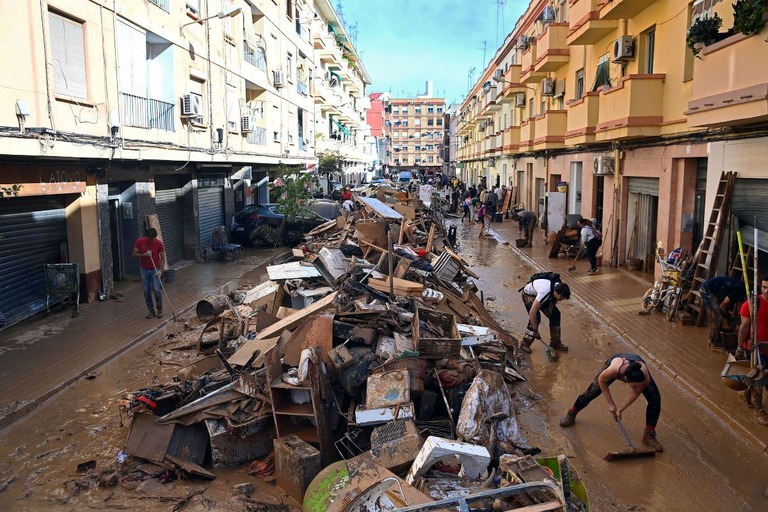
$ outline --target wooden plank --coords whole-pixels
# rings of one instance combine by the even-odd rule
[[[261,331],[256,337],[257,340],[273,337],[279,335],[284,329],[293,329],[308,316],[323,310],[332,305],[338,292],[333,292],[327,296],[313,303],[308,307],[298,310],[293,314],[270,326]],[[231,357],[235,357],[242,349],[242,348]]]
[[[420,296],[423,290],[423,284],[405,280],[394,277],[394,290],[396,294],[408,296]],[[373,279],[368,279],[368,285],[377,290],[387,293],[390,291],[390,280],[388,279],[383,280]]]
[[[436,224],[434,223],[433,222],[430,228],[426,246],[426,250],[429,254],[432,250],[433,243],[436,231]]]

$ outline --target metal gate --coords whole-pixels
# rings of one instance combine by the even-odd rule
[[[63,197],[47,196],[38,198],[14,198],[4,199],[0,221],[0,233],[2,240],[0,247],[0,309],[6,320],[5,327],[14,324],[46,308],[46,296],[43,269],[45,264],[61,262],[67,255],[62,253],[66,248],[67,237],[65,205]]]
[[[198,205],[199,227],[199,234],[201,253],[208,247],[213,244],[213,228],[224,226],[223,203],[223,189],[220,187],[211,187],[209,188],[198,188]]]
[[[160,225],[168,263],[172,264],[182,259],[184,250],[182,189],[178,182],[179,178],[174,176],[159,176],[155,178],[156,190],[155,197],[157,214]]]

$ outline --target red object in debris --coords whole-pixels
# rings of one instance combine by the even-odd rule
[[[142,395],[137,397],[136,400],[141,402],[145,404],[152,409],[156,409],[157,405],[157,403],[146,397]]]
[[[416,248],[415,251],[418,257],[423,258],[429,253],[423,248]]]

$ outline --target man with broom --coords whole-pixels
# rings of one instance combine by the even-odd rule
[[[570,427],[575,423],[576,415],[602,393],[607,401],[608,409],[617,420],[621,420],[621,414],[627,408],[642,394],[647,401],[646,414],[646,425],[642,442],[657,452],[662,452],[663,448],[656,437],[656,428],[661,410],[661,398],[659,390],[650,374],[646,364],[640,356],[635,354],[617,354],[607,360],[585,392],[578,397],[574,404],[560,422],[561,427]],[[617,407],[610,392],[609,386],[616,380],[626,383],[630,386],[630,395],[621,407]]]
[[[754,364],[746,382],[748,386],[746,390],[739,392],[740,399],[747,407],[755,409],[755,420],[759,425],[768,426],[768,415],[764,409],[763,398],[763,388],[768,380],[768,374],[764,371],[768,359],[768,309],[768,273],[760,275],[760,293],[751,307],[750,301],[745,301],[740,308],[741,323],[738,330],[739,349],[736,355],[737,359],[752,359]],[[756,336],[752,335],[752,323],[754,319]],[[752,309],[756,309],[753,318]],[[753,353],[756,349],[758,353]]]

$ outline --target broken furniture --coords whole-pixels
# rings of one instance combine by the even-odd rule
[[[275,346],[265,353],[268,383],[277,439],[293,435],[319,448],[324,466],[335,460],[335,452],[327,417],[328,398],[330,392],[327,387],[326,379],[319,367],[322,363],[317,347],[311,348],[311,356],[307,358],[308,364],[307,380],[298,385],[290,384],[283,379],[284,369],[278,346]]]
[[[226,262],[240,257],[242,250],[242,245],[229,242],[227,231],[225,226],[221,226],[213,229],[213,239],[214,241],[211,248],[216,256],[222,256]]]
[[[322,468],[320,451],[295,435],[289,435],[274,440],[275,462],[275,472],[277,485],[298,502],[302,502],[306,490]]]

